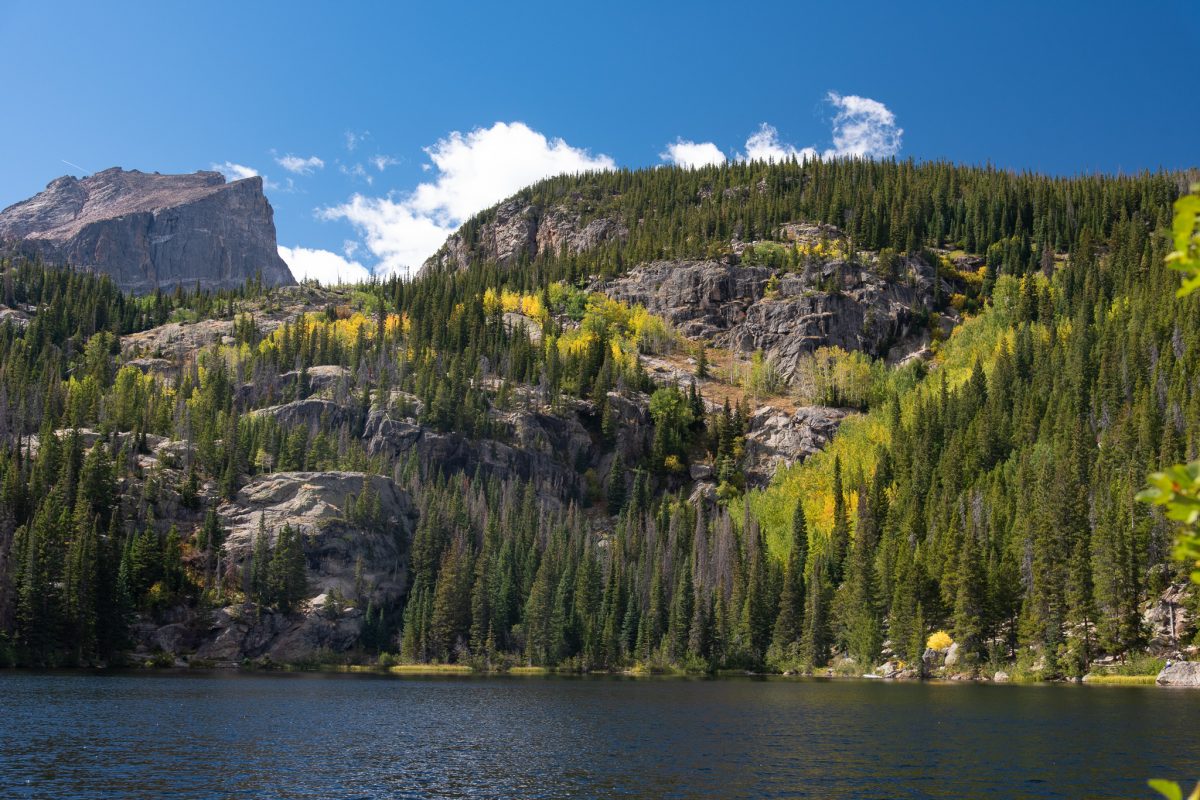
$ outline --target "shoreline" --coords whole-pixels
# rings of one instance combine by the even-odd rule
[[[1043,679],[1016,678],[1003,680],[965,674],[929,677],[924,679],[887,677],[870,674],[791,674],[737,670],[719,670],[715,672],[695,672],[637,669],[614,671],[595,670],[586,672],[545,667],[516,666],[503,669],[478,669],[464,664],[402,664],[386,666],[345,664],[247,664],[231,662],[159,665],[141,664],[42,667],[12,666],[0,669],[0,674],[9,673],[143,675],[147,676],[216,674],[221,675],[328,674],[386,677],[447,677],[482,678],[523,677],[597,679],[676,679],[699,680],[748,679],[766,681],[873,683],[900,685],[1019,685],[1023,686],[1084,685],[1109,687],[1152,686],[1164,688],[1200,688],[1196,685],[1160,683],[1157,675],[1121,675],[1090,673],[1081,678]]]

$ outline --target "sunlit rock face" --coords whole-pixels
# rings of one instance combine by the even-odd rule
[[[272,207],[264,195],[262,178],[254,177],[227,183],[221,173],[204,171],[182,175],[165,175],[112,168],[81,179],[65,176],[52,181],[42,193],[0,211],[0,239],[9,247],[41,258],[44,262],[109,274],[122,290],[143,293],[178,285],[211,289],[235,288],[258,276],[267,285],[284,285],[296,282],[278,253]]]

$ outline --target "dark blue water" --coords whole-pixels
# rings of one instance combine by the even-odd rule
[[[1146,777],[1195,777],[1200,768],[1200,691],[1137,687],[923,685],[775,680],[655,680],[524,678],[386,678],[332,675],[99,675],[0,673],[0,798],[733,798],[922,798],[1150,797]]]

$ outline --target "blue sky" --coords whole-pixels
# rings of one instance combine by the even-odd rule
[[[245,167],[266,177],[285,259],[320,276],[405,269],[469,214],[544,174],[590,166],[637,166],[783,152],[895,154],[1061,173],[1188,167],[1199,163],[1200,111],[1191,94],[1200,29],[1195,3],[1015,2],[1001,4],[799,3],[423,3],[63,3],[10,0],[0,7],[0,55],[5,117],[0,129],[0,207],[27,197],[61,174],[81,175],[114,166],[170,173],[220,167],[233,178]]]

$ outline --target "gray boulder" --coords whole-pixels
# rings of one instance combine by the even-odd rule
[[[194,323],[171,322],[145,331],[123,336],[121,340],[122,351],[129,355],[147,355],[154,361],[167,360],[171,363],[180,362],[198,350],[212,344],[232,341],[233,323],[228,320],[207,319]]]
[[[1156,684],[1166,686],[1200,687],[1200,662],[1174,661],[1168,661],[1156,678]]]
[[[922,661],[925,667],[926,671],[932,671],[944,665],[945,661],[945,652],[932,649],[933,648],[926,648],[922,656]]]
[[[490,417],[496,435],[490,439],[472,439],[458,432],[443,432],[407,419],[396,419],[380,409],[373,410],[367,419],[363,434],[369,455],[385,455],[396,462],[414,452],[426,473],[474,475],[477,470],[486,477],[531,481],[542,499],[556,503],[568,502],[583,496],[586,486],[583,474],[589,468],[601,471],[606,463],[580,419],[580,414],[595,412],[588,404],[580,404],[579,408],[556,415],[537,410],[490,411]],[[622,400],[614,405],[617,418],[637,417],[636,405]],[[633,452],[640,441],[636,433],[630,435],[629,449]]]
[[[239,662],[245,659],[267,659],[279,663],[293,663],[306,661],[325,653],[338,653],[353,649],[361,634],[363,615],[361,610],[352,608],[332,615],[320,604],[304,615],[286,616],[273,611],[263,611],[250,604],[219,608],[214,614],[209,638],[195,654],[198,659],[220,662]]]
[[[696,337],[728,337],[730,331],[736,330],[745,321],[748,308],[762,298],[771,271],[764,267],[743,267],[716,261],[658,261],[644,265],[614,280],[602,289],[612,298],[631,305],[639,304],[675,325],[686,335]]]
[[[308,368],[306,376],[309,391],[314,394],[322,394],[331,392],[344,381],[349,382],[352,374],[348,368],[337,365],[317,365]],[[299,376],[299,371],[291,371],[280,375],[280,383],[284,385],[295,382]]]
[[[958,643],[952,643],[945,653],[944,665],[948,668],[953,667],[957,665],[960,659],[960,649]]]
[[[893,679],[899,676],[902,672],[902,668],[899,662],[894,660],[890,660],[882,664],[875,670],[875,674],[882,678],[889,679]]]

